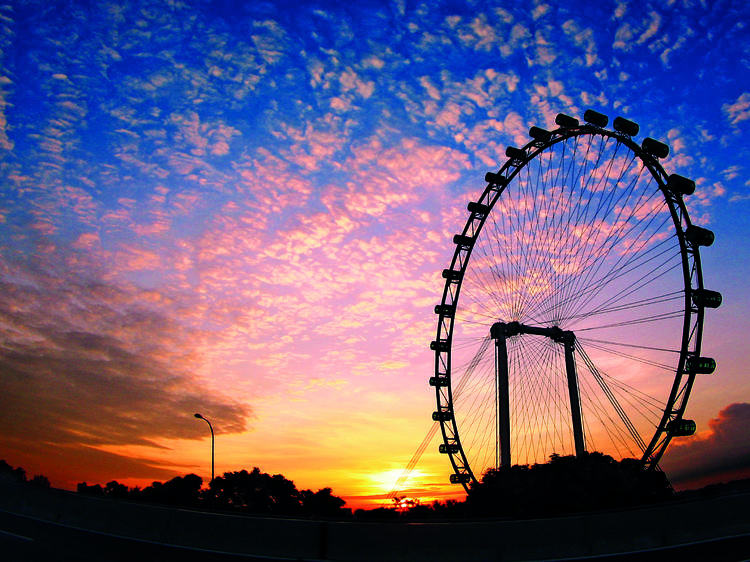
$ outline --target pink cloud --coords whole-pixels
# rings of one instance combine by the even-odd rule
[[[412,139],[403,139],[398,145],[387,147],[376,137],[368,142],[352,149],[353,155],[344,165],[352,172],[352,179],[346,183],[346,187],[333,186],[321,198],[331,213],[338,215],[338,210],[343,206],[352,217],[366,215],[378,217],[393,209],[403,207],[425,199],[432,192],[457,180],[469,166],[468,158],[465,154],[446,147],[423,145]]]
[[[736,101],[730,104],[724,104],[722,108],[730,123],[735,126],[739,123],[748,119],[750,119],[750,93],[746,92],[738,97]]]

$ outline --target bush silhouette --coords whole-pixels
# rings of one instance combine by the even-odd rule
[[[612,457],[594,451],[579,457],[552,455],[548,463],[531,465],[515,465],[511,467],[487,470],[479,483],[472,485],[466,501],[467,510],[470,514],[482,516],[545,516],[589,510],[617,508],[665,500],[671,496],[672,491],[664,472],[643,469],[639,461],[631,458],[616,462]]]

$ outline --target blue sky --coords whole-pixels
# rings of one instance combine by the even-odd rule
[[[525,144],[530,125],[552,128],[558,111],[581,117],[587,108],[637,121],[644,135],[665,141],[672,147],[664,168],[695,179],[698,189],[688,202],[692,221],[715,230],[718,242],[703,252],[706,284],[723,292],[726,305],[708,315],[704,349],[720,363],[716,374],[697,383],[687,412],[700,423],[696,442],[711,443],[722,423],[742,419],[750,393],[746,375],[747,291],[750,89],[750,9],[745,2],[153,2],[13,2],[0,8],[0,309],[1,420],[10,430],[1,443],[8,461],[51,476],[55,486],[113,478],[135,483],[206,469],[204,427],[189,419],[195,410],[216,418],[222,471],[257,465],[268,472],[282,472],[304,487],[327,486],[351,498],[384,492],[429,428],[433,397],[426,383],[432,369],[433,308],[442,290],[440,273],[452,256],[451,236],[465,221],[465,203],[482,191],[484,173],[502,166],[506,146]],[[443,491],[449,470],[445,459],[433,452],[425,457],[421,483],[424,495]],[[50,468],[52,456],[69,460],[71,469]],[[745,456],[750,443],[732,443]]]

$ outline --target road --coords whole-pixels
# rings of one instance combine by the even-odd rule
[[[292,562],[290,558],[263,557],[193,549],[77,529],[28,517],[0,511],[0,550],[4,562],[30,562],[38,560],[89,562],[109,561],[116,562],[180,561],[185,562],[223,561],[272,562]],[[614,562],[662,562],[666,560],[704,560],[737,562],[750,560],[750,534],[736,537],[728,537],[670,548],[624,554],[579,558],[583,560]],[[295,558],[296,562],[305,562]],[[306,562],[317,562],[312,559]]]
[[[229,561],[266,562],[284,562],[293,560],[288,558],[271,558],[193,549],[133,539],[78,529],[11,513],[0,510],[0,558],[5,562],[32,562],[40,560],[91,562],[109,561],[116,562],[178,561],[183,562]]]

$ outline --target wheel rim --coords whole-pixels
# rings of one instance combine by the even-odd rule
[[[437,408],[433,418],[440,422],[443,439],[441,451],[449,456],[454,472],[451,480],[467,486],[487,469],[499,466],[499,456],[495,361],[488,329],[496,321],[572,330],[576,334],[575,358],[587,450],[640,458],[646,466],[654,469],[670,440],[669,423],[682,418],[695,376],[685,366],[690,357],[700,357],[703,309],[692,304],[691,295],[703,289],[699,251],[684,238],[690,222],[680,194],[667,187],[667,175],[652,152],[638,146],[628,134],[576,123],[539,136],[521,149],[508,149],[509,160],[491,180],[478,200],[469,205],[469,217],[461,234],[454,239],[456,246],[439,307],[437,335],[434,345]],[[562,347],[550,338],[520,334],[507,340],[512,464],[541,463],[552,454],[573,454],[573,444]]]

